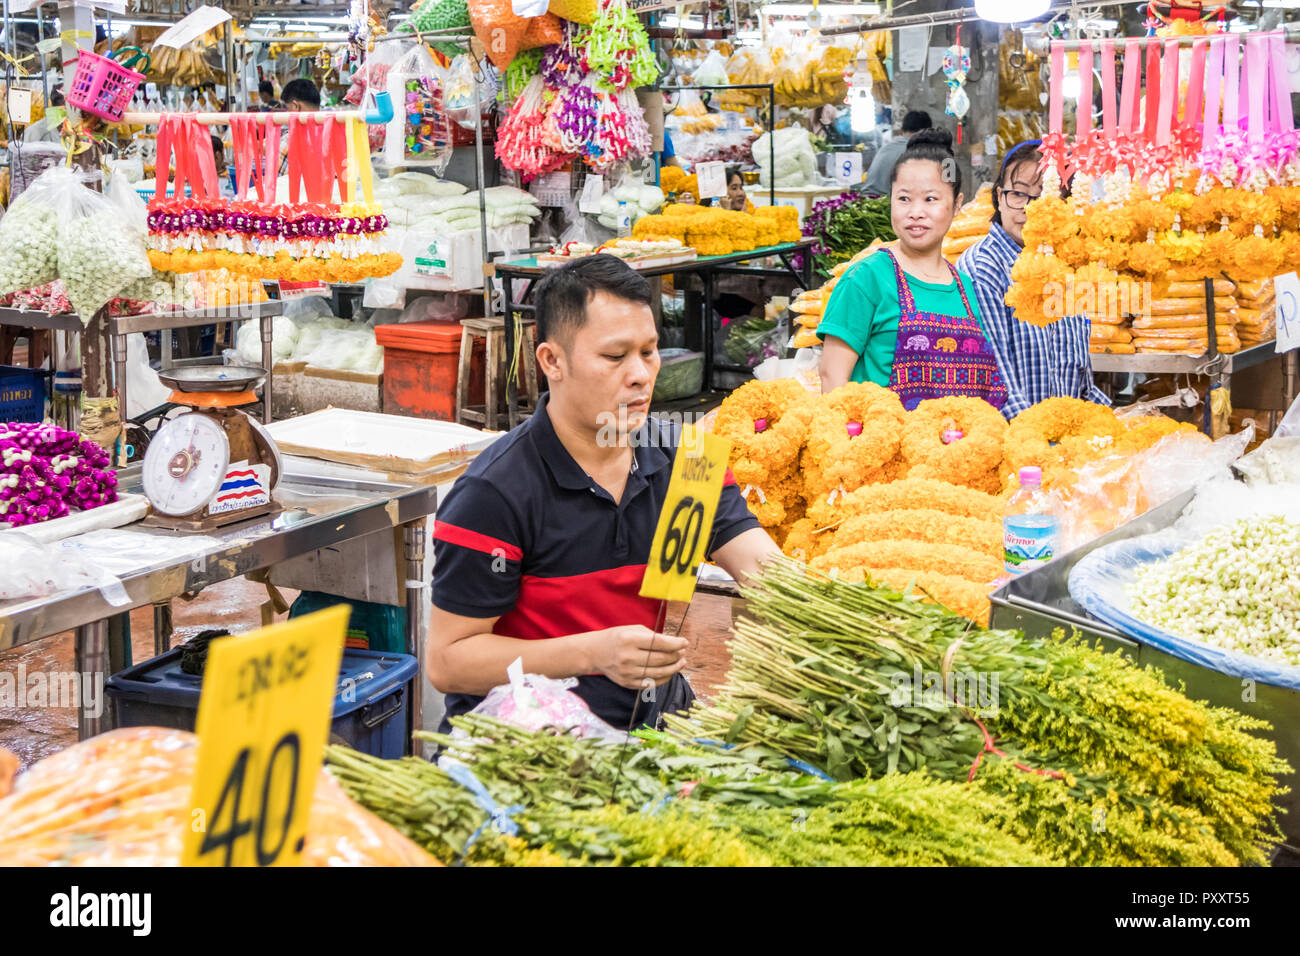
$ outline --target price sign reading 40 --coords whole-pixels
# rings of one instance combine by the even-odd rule
[[[660,515],[640,592],[640,596],[678,601],[689,601],[693,595],[699,566],[704,559],[727,468],[730,444],[726,439],[697,431],[693,426],[685,425],[675,461],[668,490]]]
[[[183,865],[216,866],[295,866],[301,857],[311,804],[329,728],[349,612],[343,605],[240,636],[215,640],[210,648],[196,725],[199,750],[191,801],[192,817],[182,856]]]

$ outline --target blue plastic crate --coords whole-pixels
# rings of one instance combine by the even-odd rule
[[[411,704],[409,683],[418,671],[417,659],[405,654],[346,649],[343,656],[333,710],[330,740],[388,760],[408,753],[406,728]],[[194,730],[203,677],[182,673],[180,647],[111,676],[106,685],[107,694],[113,701],[118,726],[156,726]]]
[[[44,419],[45,389],[44,378],[47,373],[43,370],[8,366],[0,366],[0,422],[38,422]]]

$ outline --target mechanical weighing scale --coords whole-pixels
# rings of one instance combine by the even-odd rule
[[[173,368],[159,373],[160,382],[173,388],[169,401],[193,409],[163,423],[146,450],[142,471],[143,489],[153,509],[144,524],[184,531],[204,531],[278,511],[270,496],[283,471],[277,446],[262,425],[238,407],[258,402],[253,390],[267,377],[265,369],[249,366],[200,365]]]

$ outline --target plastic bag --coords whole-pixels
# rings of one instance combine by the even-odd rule
[[[127,179],[125,175],[117,174],[110,179],[105,194],[122,218],[123,223],[129,227],[143,238],[148,232],[148,207],[143,199]]]
[[[88,323],[95,313],[134,281],[152,277],[152,268],[144,248],[143,237],[124,221],[122,212],[105,196],[86,187],[79,172],[58,167],[43,174],[28,192],[36,193],[39,188],[42,202],[48,191],[53,194],[48,201],[55,211],[58,223],[58,272],[65,285],[71,304],[84,323]]]
[[[10,142],[9,149],[10,168],[12,174],[10,200],[11,205],[47,170],[60,166],[66,161],[66,153],[59,142],[40,142],[20,143]]]
[[[94,587],[99,577],[90,564],[74,556],[69,556],[19,531],[0,531],[0,551],[5,559],[0,565],[0,601],[45,597],[63,591]]]
[[[711,50],[701,65],[693,73],[692,78],[696,86],[727,86],[729,82],[725,61],[717,50]]]
[[[415,162],[431,166],[440,174],[450,161],[452,152],[450,133],[444,106],[444,72],[422,44],[411,48],[396,62],[388,73],[387,88],[394,105],[394,118],[388,125],[383,157],[389,166],[408,165]]]
[[[598,0],[550,0],[548,8],[551,13],[562,19],[585,25],[589,25],[595,21],[598,11]]]
[[[493,717],[525,730],[538,731],[548,728],[556,728],[577,736],[623,742],[628,737],[593,714],[585,701],[569,689],[577,684],[575,677],[557,680],[538,675],[523,673],[522,660],[517,658],[507,669],[508,683],[492,689],[470,713]]]
[[[177,866],[192,819],[191,800],[198,753],[198,736],[187,731],[133,726],[112,731],[73,745],[33,765],[15,781],[12,792],[0,801],[0,866]],[[323,768],[316,778],[301,861],[304,866],[438,866],[434,858],[396,830],[348,798],[330,774]]]
[[[1138,469],[1142,493],[1142,511],[1149,510],[1204,481],[1226,473],[1229,466],[1240,458],[1253,439],[1255,427],[1248,425],[1243,431],[1222,437],[1207,447],[1203,436],[1176,433],[1165,437],[1141,454]]]
[[[240,326],[235,337],[235,346],[240,359],[251,366],[260,367],[263,361],[260,323],[256,321],[247,321]],[[272,318],[272,357],[274,362],[286,361],[292,353],[299,334],[298,328],[294,321],[286,316],[277,316]]]
[[[22,197],[14,201],[0,223],[0,293],[18,292],[49,284],[58,277],[58,247],[59,229],[57,184],[67,180],[62,176],[47,180],[48,172],[40,177]],[[66,171],[56,169],[49,172],[57,173]]]
[[[474,32],[487,50],[487,55],[498,70],[504,71],[523,46],[524,37],[528,29],[528,20],[514,13],[511,0],[469,0],[468,6]]]
[[[171,394],[171,389],[161,383],[157,373],[150,366],[146,341],[143,333],[132,333],[127,336],[127,350],[126,373],[128,392],[127,417],[134,418],[167,402]],[[253,326],[257,323],[246,323]]]

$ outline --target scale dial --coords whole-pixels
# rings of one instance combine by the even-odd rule
[[[203,509],[220,488],[229,467],[229,441],[221,424],[208,415],[191,411],[167,422],[159,430],[147,448],[142,470],[143,487],[148,500],[159,513],[173,517],[189,515]]]

